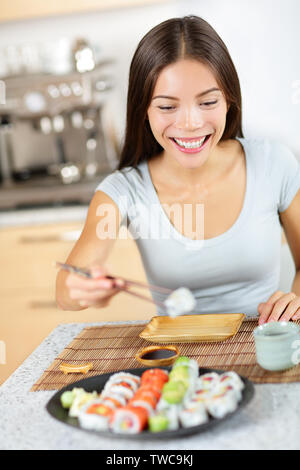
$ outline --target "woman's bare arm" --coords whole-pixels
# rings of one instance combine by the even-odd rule
[[[118,292],[111,280],[105,279],[105,268],[102,267],[111,251],[119,230],[120,224],[120,213],[118,208],[111,198],[101,191],[97,191],[94,196],[90,204],[85,224],[83,230],[79,239],[74,246],[66,261],[67,263],[78,266],[92,269],[93,279],[86,279],[74,274],[70,274],[62,270],[58,272],[56,283],[56,300],[59,307],[64,310],[81,310],[90,305],[94,305],[100,307],[106,306],[110,298]]]

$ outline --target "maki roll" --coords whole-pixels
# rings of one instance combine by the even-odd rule
[[[180,366],[184,366],[188,367],[190,374],[191,375],[197,377],[199,373],[199,367],[197,361],[193,359],[191,359],[185,356],[180,356],[174,363],[172,369],[173,371],[176,367]]]
[[[142,407],[138,407],[127,405],[128,406],[114,410],[114,411],[110,419],[109,425],[111,430],[116,433],[135,434],[140,432],[147,427],[148,419],[148,413],[146,409]]]
[[[225,385],[229,385],[236,389],[240,391],[244,389],[244,383],[238,374],[233,371],[229,371],[224,373],[219,376],[219,380],[220,384]]]
[[[148,423],[149,431],[152,432],[159,432],[171,430],[177,430],[179,427],[179,410],[177,406],[173,405],[159,411],[157,410],[153,415],[149,417]]]
[[[223,418],[227,414],[234,411],[237,407],[238,402],[232,394],[224,392],[222,393],[215,392],[217,393],[212,394],[208,400],[207,399],[206,407],[210,415],[215,418]]]
[[[150,416],[153,412],[156,406],[157,402],[157,400],[154,395],[144,394],[141,393],[137,395],[134,398],[129,401],[128,405],[140,407],[142,407],[146,409]]]
[[[184,382],[177,380],[171,380],[165,384],[163,388],[162,395],[162,399],[169,404],[177,404],[181,403],[184,397],[186,390],[186,386]]]
[[[126,405],[127,401],[125,397],[119,394],[113,394],[115,393],[110,394],[108,393],[101,395],[101,396],[103,404],[107,404],[109,406],[113,406],[111,407],[115,408]]]
[[[162,369],[155,368],[153,369],[149,369],[144,372],[143,373],[141,377],[141,383],[140,381],[141,386],[144,385],[149,384],[154,385],[152,384],[159,385],[159,387],[162,383],[162,385],[169,380],[169,376],[168,372]]]
[[[197,379],[196,386],[196,390],[199,389],[207,389],[212,390],[219,382],[219,376],[218,374],[214,372],[210,372],[202,375]]]
[[[160,411],[149,417],[148,423],[149,431],[152,432],[160,432],[168,430],[169,421],[165,412],[161,411]]]
[[[108,405],[103,403],[102,400],[96,400],[92,402],[85,405],[80,411],[78,417],[79,423],[82,428],[89,430],[100,431],[107,430],[109,426],[109,420],[112,415],[113,411],[113,407],[108,406]]]
[[[134,396],[134,392],[132,388],[127,382],[122,381],[117,383],[106,384],[104,388],[103,395],[108,394],[114,393],[119,394],[125,397],[126,401],[130,399]]]
[[[211,390],[207,389],[197,389],[190,397],[189,395],[184,398],[184,405],[185,407],[194,406],[198,403],[202,403],[205,404],[212,392]]]
[[[107,382],[105,386],[106,387],[108,388],[113,384],[127,383],[130,388],[134,391],[136,391],[140,383],[140,377],[129,373],[124,373],[120,372],[122,373],[116,373],[111,376]]]
[[[208,416],[205,405],[201,402],[197,402],[197,403],[190,404],[190,406],[183,409],[179,412],[179,418],[180,422],[183,427],[187,427],[200,425],[208,421]]]

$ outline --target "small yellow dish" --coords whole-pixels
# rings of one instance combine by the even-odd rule
[[[166,316],[156,316],[151,319],[139,336],[145,340],[158,343],[176,343],[199,342],[214,342],[223,341],[236,334],[239,329],[242,322],[246,314],[238,313],[228,313],[226,314],[204,314],[184,315],[173,318]]]

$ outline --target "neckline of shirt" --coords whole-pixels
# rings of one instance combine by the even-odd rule
[[[169,219],[166,213],[163,209],[160,201],[152,181],[147,161],[143,162],[140,166],[148,183],[145,188],[148,188],[149,200],[158,205],[159,211],[158,211],[165,226],[172,239],[184,244],[189,248],[195,249],[199,248],[212,246],[224,242],[235,234],[241,227],[250,209],[251,196],[252,178],[252,173],[250,167],[251,159],[249,155],[250,151],[247,140],[243,138],[236,138],[241,144],[244,150],[246,166],[246,187],[243,204],[242,208],[238,217],[231,227],[228,230],[217,236],[212,238],[201,240],[194,240],[185,236],[176,229]]]

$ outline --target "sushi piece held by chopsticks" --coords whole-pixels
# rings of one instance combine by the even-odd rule
[[[196,301],[192,293],[188,288],[184,287],[180,287],[171,293],[164,302],[169,316],[173,317],[187,313],[193,310],[196,306]]]

